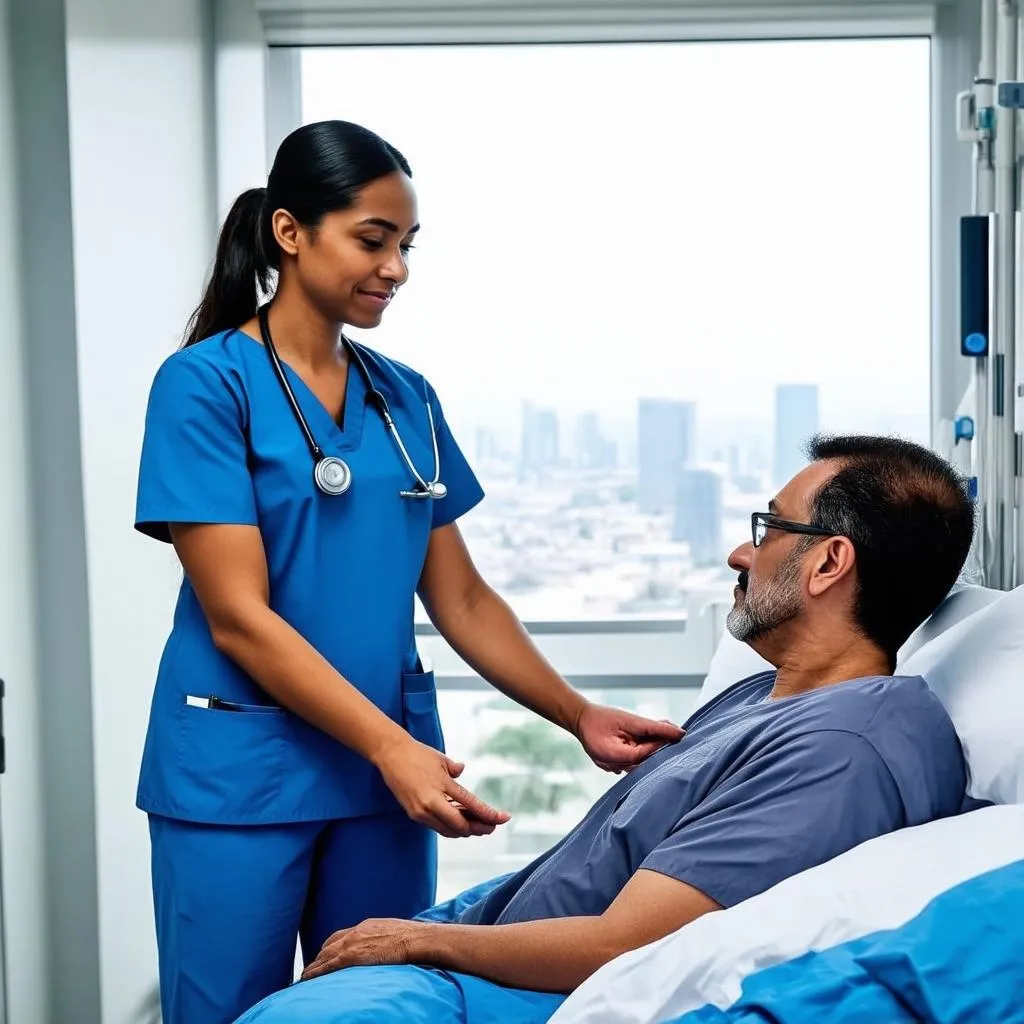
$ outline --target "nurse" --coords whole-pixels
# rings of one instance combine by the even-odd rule
[[[416,592],[445,640],[484,678],[510,697],[575,734],[595,763],[610,770],[627,769],[682,733],[677,727],[588,703],[547,664],[509,608],[477,574],[455,522],[484,496],[446,421],[439,399],[422,375],[342,336],[342,327],[374,328],[408,275],[408,258],[420,223],[408,163],[396,149],[360,126],[333,120],[304,126],[282,142],[266,185],[236,199],[222,228],[210,283],[189,327],[185,346],[162,363],[151,389],[141,460],[135,528],[174,547],[185,572],[157,678],[138,789],[138,806],[149,814],[164,1024],[227,1024],[255,1002],[291,982],[297,936],[308,963],[331,933],[370,917],[409,917],[434,902],[437,834],[456,838],[489,833],[509,819],[458,784],[463,766],[445,756],[432,674],[418,661],[413,625]],[[480,285],[480,253],[471,253],[455,290]]]

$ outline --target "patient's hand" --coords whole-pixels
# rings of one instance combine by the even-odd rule
[[[649,756],[667,743],[680,741],[685,731],[670,722],[651,720],[619,709],[587,703],[579,714],[574,731],[587,753],[598,766],[606,770],[618,772],[636,767]]]
[[[422,945],[423,933],[438,927],[432,923],[393,919],[369,919],[356,926],[338,931],[329,937],[315,960],[303,971],[302,980],[306,980],[347,967],[403,964],[410,962],[414,939],[419,939]]]

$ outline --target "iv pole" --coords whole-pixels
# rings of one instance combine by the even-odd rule
[[[1015,336],[1008,348],[1010,359],[1007,366],[1008,418],[1014,468],[1015,490],[1014,501],[1009,510],[1008,535],[1007,543],[1012,553],[1012,577],[1008,582],[1008,587],[1024,586],[1024,321],[1022,317],[1024,313],[1024,257],[1018,260],[1016,288],[1017,302]],[[1016,179],[1018,210],[1024,195],[1024,165],[1020,158],[1020,144],[1024,141],[1019,115],[1017,119],[1018,137]],[[1019,84],[1024,78],[1024,19],[1018,18],[1018,44],[1016,77]],[[1018,229],[1018,246],[1024,244],[1024,238]],[[1017,115],[1015,108],[1011,113]]]
[[[998,88],[995,124],[995,226],[996,230],[994,296],[995,326],[991,356],[986,360],[991,412],[987,419],[988,488],[992,501],[986,512],[993,543],[986,560],[986,574],[992,587],[1008,590],[1013,584],[1015,547],[1013,533],[1016,492],[1016,436],[1014,428],[1014,399],[1016,332],[1016,228],[1018,167],[1017,148],[1017,111],[1012,103],[1007,103],[1005,87],[1015,82],[1018,69],[1019,10],[1017,0],[999,0],[996,23],[996,79]]]
[[[981,0],[980,58],[972,88],[957,96],[957,131],[960,141],[972,143],[972,217],[988,219],[988,292],[987,335],[995,329],[995,310],[993,306],[995,279],[994,241],[996,234],[996,184],[995,161],[996,113],[996,0]],[[996,500],[992,485],[992,472],[989,368],[991,345],[987,344],[985,355],[974,355],[974,377],[960,407],[969,415],[957,415],[954,425],[954,460],[976,484],[978,516],[976,533],[970,561],[979,568],[981,583],[991,585],[990,559],[997,535],[991,517]],[[973,252],[974,260],[982,257]],[[962,251],[961,259],[969,258]]]
[[[978,249],[978,226],[988,225],[987,330],[961,337],[961,353],[974,357],[974,418],[957,419],[954,445],[965,439],[972,442],[972,472],[977,488],[979,527],[974,554],[981,565],[984,586],[1007,590],[1024,581],[1024,537],[1021,533],[1024,484],[1021,475],[1021,428],[1024,424],[1024,386],[1016,380],[1024,365],[1018,297],[1024,294],[1024,258],[1018,266],[1018,203],[1024,190],[1018,148],[1018,123],[1024,100],[1022,27],[1018,0],[980,0],[981,44],[978,71],[971,90],[958,96],[958,137],[973,144],[973,212],[962,227],[971,228],[973,243],[961,242],[970,291],[961,293],[962,309],[969,298],[977,300],[980,269],[986,256]]]

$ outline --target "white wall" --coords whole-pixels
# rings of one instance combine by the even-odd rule
[[[212,240],[207,57],[209,53],[205,5],[199,0],[67,0],[68,82],[81,427],[91,632],[102,1000],[104,1024],[124,1024],[157,977],[149,869],[149,842],[145,816],[134,808],[135,788],[153,683],[179,577],[172,551],[132,532],[139,449],[149,386],[158,364],[176,348],[189,312],[199,298]]]
[[[223,219],[235,198],[246,189],[264,184],[272,161],[267,156],[267,138],[264,97],[267,78],[268,54],[260,21],[253,0],[220,0],[215,5],[215,59],[214,64],[215,86],[217,167],[216,211],[218,223]]]
[[[0,479],[0,678],[5,679],[4,729],[7,740],[7,768],[0,784],[0,833],[3,837],[2,881],[8,991],[7,1020],[14,1022],[47,1020],[46,915],[43,860],[38,854],[44,844],[38,713],[38,677],[34,650],[35,620],[32,597],[31,528],[25,436],[27,417],[24,390],[25,369],[19,276],[14,109],[12,100],[14,80],[8,34],[8,0],[0,0],[0,466],[4,467]]]
[[[158,364],[178,346],[187,317],[200,297],[216,237],[218,194],[265,181],[263,66],[264,47],[251,0],[229,0],[216,6],[208,0],[67,0],[68,81],[81,424],[91,633],[103,1024],[124,1024],[157,977],[146,819],[134,806],[137,775],[157,665],[168,630],[180,572],[171,549],[132,533],[139,453],[148,391]]]

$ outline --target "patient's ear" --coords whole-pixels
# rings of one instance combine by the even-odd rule
[[[814,545],[809,555],[811,572],[808,582],[808,589],[811,597],[818,597],[842,582],[852,577],[856,562],[855,550],[851,541],[847,537],[836,536]]]

